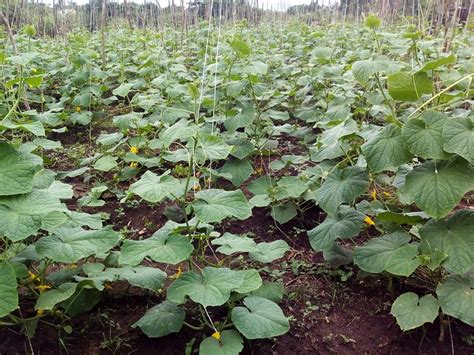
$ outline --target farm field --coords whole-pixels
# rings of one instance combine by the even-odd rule
[[[403,23],[385,25],[373,14],[360,23],[309,24],[294,20],[252,25],[245,20],[216,27],[205,21],[187,31],[110,26],[105,33],[78,29],[60,37],[40,37],[32,25],[15,34],[15,49],[5,30],[0,40],[0,354],[28,353],[103,354],[109,353],[210,354],[472,354],[474,350],[474,160],[473,69],[474,35],[466,27],[451,38]]]

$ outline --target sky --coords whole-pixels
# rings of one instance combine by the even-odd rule
[[[259,2],[264,8],[285,9],[290,6],[304,4],[309,4],[312,0],[259,0]],[[76,4],[81,5],[89,2],[89,0],[73,0]],[[319,0],[319,4],[328,4],[329,2],[334,3],[337,1],[335,0]],[[158,1],[162,7],[168,6],[168,0],[159,0]],[[52,4],[53,0],[39,0],[40,3]],[[129,0],[129,2],[143,3],[145,0]],[[123,0],[108,0],[115,2],[123,2]],[[175,0],[175,4],[179,4],[182,2],[179,0]],[[157,0],[150,0],[146,0],[146,2],[156,2]],[[215,2],[220,1],[218,0],[214,0]],[[70,0],[66,0],[66,4],[67,2]],[[185,0],[186,3],[189,0]]]

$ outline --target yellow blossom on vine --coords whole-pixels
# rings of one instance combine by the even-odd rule
[[[375,189],[373,189],[371,195],[371,196],[374,202],[375,201],[377,200],[377,193]]]
[[[372,217],[366,216],[364,220],[365,223],[370,226],[375,226],[375,222],[370,218]]]
[[[76,112],[80,113],[81,111],[81,107],[80,106],[76,106],[75,109]]]
[[[130,152],[134,154],[137,154],[139,152],[139,148],[136,146],[131,146],[130,148]]]
[[[213,338],[219,341],[221,338],[221,333],[217,331],[213,333],[212,336]]]
[[[42,293],[47,290],[51,288],[49,285],[45,285],[44,284],[36,286],[36,290],[37,288],[41,294]]]
[[[136,162],[131,162],[130,164],[130,168],[137,168],[138,167],[138,163]]]
[[[170,276],[170,278],[178,279],[182,274],[182,267],[180,266],[178,266],[178,270],[177,271],[174,275]]]
[[[29,279],[32,280],[32,281],[37,279],[38,277],[39,276],[30,271],[28,271]]]
[[[42,309],[38,309],[37,312],[37,316],[42,316],[44,314],[44,310]]]
[[[258,175],[262,175],[264,171],[263,167],[259,167],[255,169],[255,170]]]
[[[383,194],[385,197],[391,197],[391,194],[389,193],[384,191]]]
[[[32,73],[35,73],[33,74],[37,73],[38,69],[36,68],[32,68]]]
[[[195,182],[192,187],[193,190],[196,191],[200,191],[201,189],[201,187],[199,183],[197,182]]]

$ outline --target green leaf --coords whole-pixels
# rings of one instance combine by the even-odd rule
[[[167,277],[166,273],[154,267],[143,266],[139,265],[132,268],[109,269],[105,270],[108,272],[114,272],[115,270],[119,271],[119,280],[126,280],[130,285],[138,287],[145,288],[149,290],[157,292],[161,288],[165,282]]]
[[[430,71],[436,69],[441,66],[454,63],[456,62],[456,58],[452,53],[451,55],[435,59],[424,64],[424,66],[418,71]]]
[[[355,78],[358,82],[362,84],[366,84],[373,75],[379,72],[386,70],[387,66],[387,62],[380,60],[360,60],[362,61],[357,61],[352,64],[352,72]]]
[[[386,262],[396,250],[410,241],[410,236],[404,232],[393,232],[395,233],[388,234],[381,237],[373,238],[363,245],[355,247],[353,255],[354,263],[361,269],[367,272],[374,273],[380,273],[384,271]]]
[[[149,257],[156,262],[167,263],[175,265],[187,259],[193,251],[194,249],[188,238],[179,234],[168,234],[158,230],[152,237],[140,241],[130,240],[125,240],[122,246],[120,257],[119,259],[121,264],[134,265],[138,265],[145,257]]]
[[[350,203],[356,198],[366,191],[369,183],[368,178],[368,174],[366,170],[355,166],[342,169],[336,168],[326,179],[315,195],[317,201],[320,207],[325,211],[329,213],[336,213],[340,205]]]
[[[349,209],[343,209],[335,217],[328,215],[324,221],[313,229],[308,232],[310,243],[312,247],[315,251],[320,251],[331,250],[336,240],[340,238],[343,239],[352,237],[356,235],[360,232],[364,218],[363,214],[355,210]]]
[[[219,160],[226,159],[232,150],[232,146],[228,145],[223,139],[218,136],[214,135],[206,135],[202,134],[198,136],[197,146],[195,150],[194,149],[194,141],[189,141],[187,146],[190,151],[194,151],[194,155],[195,159],[200,162],[204,162],[210,160]]]
[[[254,291],[250,292],[252,296],[256,296],[268,299],[276,303],[280,302],[283,298],[284,289],[283,284],[282,284],[278,282],[273,282],[263,281],[263,282],[262,286],[258,289]]]
[[[31,193],[13,196],[8,196],[0,197],[0,234],[2,234],[14,242],[22,240],[35,233],[41,228],[43,219],[51,212],[67,212],[67,208],[59,200],[46,190],[33,189]]]
[[[41,238],[35,245],[37,253],[42,257],[47,257],[56,262],[74,263],[83,258],[93,255],[102,256],[118,243],[120,239],[120,235],[111,229],[95,230],[85,230],[81,228],[58,228],[54,231],[54,235]]]
[[[227,268],[220,268],[206,267],[202,270],[202,274],[195,270],[186,272],[169,286],[167,293],[167,300],[180,304],[185,303],[185,297],[188,296],[194,301],[206,307],[211,306],[219,306],[225,303],[229,298],[231,292],[241,287],[244,281],[243,275]]]
[[[394,74],[389,75],[387,81],[388,90],[393,99],[398,101],[411,102],[416,101],[420,99],[423,94],[431,94],[433,89],[433,85],[431,80],[425,72],[420,72],[413,74],[406,72],[399,72]]]
[[[173,200],[177,197],[181,197],[185,192],[185,184],[179,180],[171,176],[166,173],[160,176],[158,176],[150,171],[146,171],[139,180],[131,185],[130,186],[129,192],[137,195],[149,202],[155,203],[160,202],[166,197]],[[193,186],[191,182],[190,187]]]
[[[391,310],[391,314],[395,316],[400,327],[404,331],[414,329],[421,326],[426,323],[432,323],[437,318],[439,311],[439,304],[437,299],[433,296],[429,294],[419,298],[418,295],[412,292],[408,292],[403,294],[396,299],[393,304]]]
[[[253,167],[251,163],[247,160],[231,159],[233,160],[227,160],[223,167],[221,168],[220,173],[226,173],[231,174],[232,178],[228,179],[233,183],[234,186],[240,186],[244,182],[252,175],[253,171]]]
[[[94,169],[105,172],[109,171],[117,166],[117,157],[108,156],[104,156],[97,160],[94,165]]]
[[[275,303],[267,299],[254,296],[246,297],[243,302],[246,307],[235,307],[232,311],[231,319],[238,331],[244,335],[248,339],[258,339],[275,337],[286,333],[289,329],[289,324],[288,320],[284,315],[280,307]]]
[[[436,291],[440,305],[442,309],[443,313],[450,315],[474,327],[474,277],[470,275],[463,276],[459,275],[452,275],[448,277],[444,283],[438,286]]]
[[[230,43],[230,45],[239,56],[244,57],[250,55],[251,51],[250,47],[245,42],[238,38],[234,38]]]
[[[415,155],[427,159],[445,159],[449,156],[443,151],[443,128],[446,121],[449,121],[448,117],[442,113],[430,110],[425,112],[418,118],[412,119],[405,124],[402,130],[402,134],[410,152]]]
[[[230,191],[226,191],[218,189],[206,189],[208,190],[199,191],[196,195],[196,200],[191,205],[197,218],[202,222],[206,223],[219,222],[228,217],[234,217],[243,220],[251,216],[251,208],[245,196],[241,190]]]
[[[442,134],[444,144],[443,146],[446,152],[455,153],[466,159],[472,164],[474,164],[474,115],[469,117],[458,117],[449,119],[444,126]]]
[[[70,282],[59,285],[57,289],[50,290],[45,292],[41,294],[36,303],[35,309],[48,310],[52,310],[57,304],[66,300],[70,298],[75,292],[78,285],[77,283],[72,283]]]
[[[427,214],[423,212],[416,212],[398,213],[387,211],[381,211],[383,212],[378,212],[376,216],[377,220],[391,222],[395,223],[399,225],[408,224],[412,225],[420,223],[429,218]]]
[[[211,354],[216,355],[238,355],[243,349],[243,340],[239,334],[234,330],[225,330],[221,333],[221,337],[219,341],[212,337],[208,337],[201,342],[199,349],[199,355],[207,355]]]
[[[290,249],[289,245],[283,240],[278,240],[268,243],[264,242],[257,244],[258,251],[249,253],[250,258],[259,262],[264,263],[268,263],[283,257],[286,252]]]
[[[420,264],[418,257],[418,246],[415,244],[407,244],[402,246],[393,252],[389,257],[385,264],[385,271],[389,272],[395,275],[408,277],[413,273]]]
[[[0,319],[18,308],[19,298],[18,299],[17,285],[16,274],[14,269],[9,263],[5,262],[1,262],[0,265]]]
[[[423,253],[430,255],[437,249],[441,251],[447,255],[447,259],[444,261],[443,266],[448,272],[463,274],[469,271],[474,265],[474,210],[459,210],[454,214],[445,220],[438,220],[440,221],[431,220],[422,227],[419,231],[422,243],[421,245]]]
[[[37,165],[30,159],[29,159],[27,154],[19,152],[12,146],[6,143],[0,142],[0,196],[8,196],[27,193],[31,192],[32,188],[32,184]]]
[[[407,145],[402,135],[401,129],[393,125],[388,125],[377,134],[366,142],[361,148],[370,169],[376,173],[387,170],[392,171],[396,171],[399,166],[411,160],[411,155],[407,148]]]
[[[280,224],[283,224],[288,222],[297,216],[297,207],[295,203],[291,201],[289,201],[284,204],[279,205],[275,206],[272,206],[271,214],[274,219]]]
[[[400,190],[401,193],[409,197],[419,207],[430,216],[436,218],[441,218],[447,215],[460,201],[465,194],[474,188],[473,169],[465,160],[458,159],[453,161],[427,161],[420,166],[413,169],[406,177],[405,184]]]
[[[240,273],[243,277],[243,281],[242,285],[238,288],[233,291],[243,294],[259,289],[262,285],[262,279],[258,271],[254,269],[249,269],[247,270],[240,270],[236,272]]]
[[[179,332],[183,325],[185,318],[185,311],[172,302],[164,301],[164,302],[147,310],[144,316],[140,318],[137,322],[132,325],[133,328],[139,327],[148,337],[153,338],[162,337],[170,334]]]
[[[229,233],[225,233],[222,237],[214,239],[211,243],[214,245],[218,245],[221,247],[217,248],[218,253],[219,252],[226,255],[230,255],[234,253],[240,253],[257,252],[258,250],[257,245],[253,239],[249,237],[237,235]]]

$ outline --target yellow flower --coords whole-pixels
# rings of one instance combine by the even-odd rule
[[[364,220],[365,223],[369,226],[375,226],[375,222],[368,216],[366,216]]]
[[[177,270],[176,274],[175,274],[169,277],[171,278],[178,279],[182,274],[182,270],[181,266],[178,266],[178,270]]]
[[[138,163],[136,162],[131,162],[130,164],[130,168],[137,168],[138,167]]]
[[[67,266],[69,267],[67,268],[72,269],[77,268],[77,264],[73,263]]]
[[[221,339],[221,333],[217,331],[213,333],[212,336],[212,337],[218,341]]]
[[[44,314],[44,310],[42,309],[38,309],[37,312],[37,316],[42,316]]]
[[[32,72],[35,73],[37,73],[38,69],[36,68],[32,68]]]
[[[76,106],[75,109],[76,112],[80,113],[81,111],[81,107],[80,106]]]
[[[197,182],[196,181],[193,185],[192,189],[195,191],[200,191],[201,189],[201,187],[199,183]]]
[[[212,183],[212,178],[210,177],[206,179],[205,182],[206,184],[211,185]]]
[[[40,293],[42,293],[47,290],[51,288],[49,285],[45,285],[43,284],[35,287],[37,288],[35,289],[38,289]]]
[[[105,285],[104,283],[104,288],[107,290],[111,291],[113,290],[113,286],[107,283]]]
[[[375,189],[373,189],[371,195],[371,196],[374,202],[375,201],[377,200],[377,193]]]
[[[384,191],[383,194],[385,197],[390,197],[391,196],[390,193]]]
[[[131,146],[130,148],[130,152],[136,154],[139,152],[139,148],[135,146]]]
[[[262,175],[264,171],[263,168],[264,167],[259,167],[255,169],[255,170],[258,175]]]
[[[33,281],[37,279],[38,277],[39,276],[30,271],[28,271],[29,279]]]

